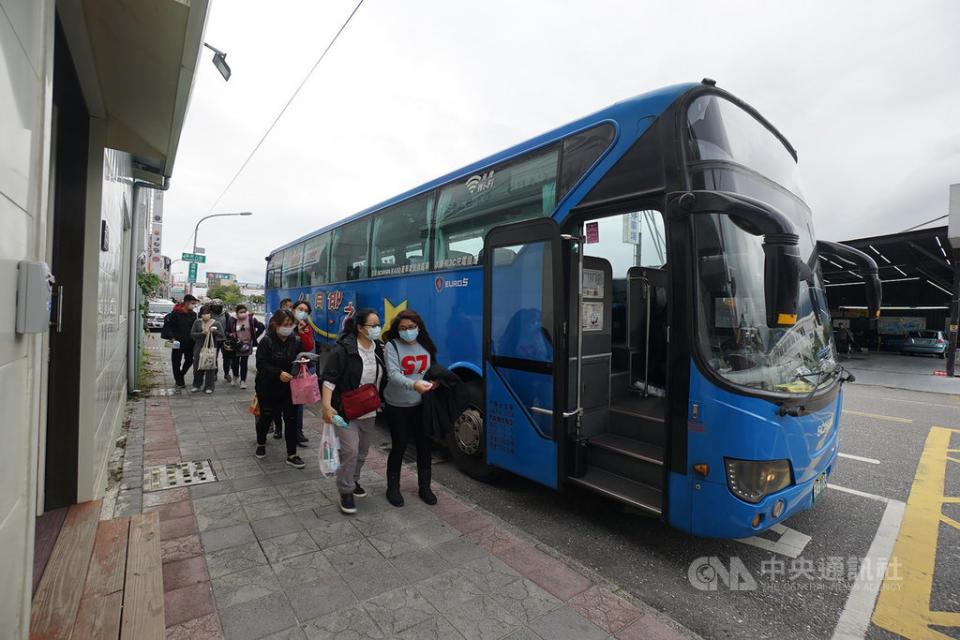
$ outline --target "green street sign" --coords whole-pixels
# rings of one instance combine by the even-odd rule
[[[199,254],[187,253],[183,252],[182,255],[182,260],[193,263],[205,263],[206,256]]]
[[[195,283],[197,278],[197,263],[192,261],[189,265],[188,278],[189,283]]]

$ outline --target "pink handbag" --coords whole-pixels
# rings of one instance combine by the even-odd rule
[[[300,372],[297,377],[293,378],[290,383],[293,404],[301,405],[318,403],[321,399],[321,393],[319,387],[317,375],[309,372],[306,366],[301,366]]]

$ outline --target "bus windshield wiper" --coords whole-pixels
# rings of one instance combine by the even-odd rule
[[[788,415],[796,417],[802,414],[805,410],[805,406],[813,397],[819,387],[822,381],[828,380],[836,373],[843,370],[839,363],[835,363],[834,367],[828,371],[820,368],[813,372],[809,373],[797,373],[796,377],[802,379],[809,384],[811,384],[811,388],[808,394],[798,406],[789,409],[782,405],[778,409],[777,414],[781,416]],[[806,377],[816,375],[815,382],[812,382]]]

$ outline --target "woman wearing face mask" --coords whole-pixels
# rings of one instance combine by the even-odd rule
[[[215,347],[219,348],[225,338],[223,326],[213,318],[211,305],[206,304],[201,309],[199,318],[195,321],[191,330],[191,336],[194,341],[194,377],[191,392],[199,392],[202,386],[207,395],[214,392],[217,373],[217,369],[205,370],[199,370],[196,365],[200,360],[200,352],[206,343],[207,336],[212,334],[212,339]]]
[[[295,361],[301,349],[300,341],[295,337],[296,323],[293,314],[287,310],[278,310],[271,317],[266,333],[259,342],[256,357],[257,372],[255,384],[261,412],[256,425],[257,446],[255,452],[257,458],[265,457],[266,434],[271,421],[275,421],[279,428],[281,419],[287,423],[286,438],[286,463],[295,468],[301,469],[306,465],[297,454],[296,430],[292,428],[296,414],[292,400],[290,385],[295,373]]]
[[[315,353],[315,346],[312,328],[308,322],[312,309],[309,303],[305,300],[301,300],[296,303],[294,307],[294,314],[298,323],[297,332],[302,347],[301,351]],[[296,423],[298,443],[305,446],[309,439],[304,435],[303,428],[303,405],[296,405],[297,415]],[[312,374],[315,370],[314,365],[309,365],[309,369]]]
[[[239,347],[232,361],[232,369],[234,382],[239,381],[240,389],[246,389],[246,381],[248,366],[248,360],[254,346],[265,329],[264,325],[251,314],[245,305],[241,304],[236,307],[236,318],[232,321],[234,335],[239,343]]]
[[[395,316],[389,329],[384,335],[388,382],[384,394],[386,412],[390,427],[392,446],[388,459],[387,474],[388,485],[386,495],[389,502],[396,507],[402,506],[404,501],[400,491],[400,477],[402,460],[409,438],[413,437],[417,451],[418,495],[428,505],[437,504],[437,498],[430,489],[431,475],[431,439],[423,428],[421,396],[433,389],[433,384],[423,379],[436,355],[436,348],[428,333],[421,317],[414,310],[403,310]]]
[[[376,409],[358,417],[349,418],[341,413],[343,409],[341,399],[342,395],[355,390],[364,385],[371,384],[382,394],[387,379],[383,357],[383,351],[379,341],[382,323],[374,309],[363,308],[345,322],[344,329],[328,359],[323,372],[322,404],[324,422],[334,423],[334,417],[339,414],[348,422],[347,426],[336,430],[340,441],[341,465],[337,473],[337,483],[340,496],[340,510],[346,514],[356,513],[355,497],[364,497],[367,493],[358,482],[374,431]]]

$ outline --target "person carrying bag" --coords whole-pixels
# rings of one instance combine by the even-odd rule
[[[195,321],[191,330],[191,336],[194,341],[194,377],[191,392],[199,392],[202,386],[206,394],[213,394],[215,386],[217,363],[217,349],[225,338],[223,326],[212,317],[210,305],[204,305],[201,309],[200,318]]]
[[[337,472],[337,480],[341,511],[346,514],[356,513],[355,497],[366,497],[366,492],[358,482],[374,432],[374,422],[381,403],[380,398],[387,380],[383,350],[379,340],[381,325],[379,317],[373,309],[364,308],[347,320],[323,371],[322,405],[324,423],[337,424],[336,418],[347,420],[346,425],[338,429],[340,444],[340,467]]]

